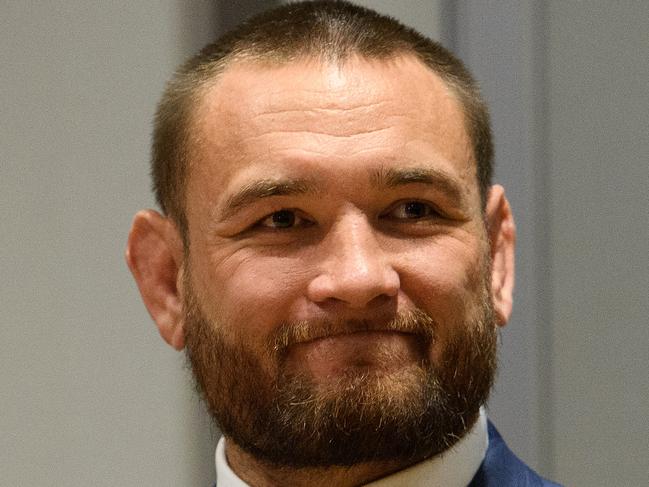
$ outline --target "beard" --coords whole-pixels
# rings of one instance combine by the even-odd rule
[[[435,363],[431,362],[430,351],[440,324],[422,310],[417,309],[380,322],[359,320],[339,322],[312,321],[283,323],[267,338],[264,352],[254,353],[241,339],[226,337],[219,322],[208,319],[198,303],[187,272],[184,287],[186,352],[198,389],[218,427],[225,436],[254,457],[274,465],[294,468],[348,466],[375,461],[415,462],[440,453],[454,445],[474,424],[493,384],[496,366],[496,327],[486,271],[474,305],[477,311],[472,322],[454,324],[446,331],[448,335]],[[308,372],[292,370],[287,364],[288,349],[293,345],[339,332],[365,331],[388,330],[413,335],[421,352],[421,360],[388,372],[367,368],[353,368],[338,377],[317,382]],[[391,363],[390,351],[379,351],[382,363]]]

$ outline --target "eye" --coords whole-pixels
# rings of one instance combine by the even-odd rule
[[[286,229],[301,226],[308,226],[311,222],[297,215],[295,211],[289,210],[281,210],[272,213],[263,219],[259,221],[258,226],[276,229]]]
[[[398,204],[391,209],[386,215],[391,218],[397,219],[414,220],[423,219],[439,213],[429,204],[419,201],[406,201]]]

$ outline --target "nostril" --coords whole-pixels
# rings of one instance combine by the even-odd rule
[[[378,307],[382,307],[392,302],[396,295],[396,293],[390,295],[386,294],[382,294],[373,298],[367,305],[373,308]]]

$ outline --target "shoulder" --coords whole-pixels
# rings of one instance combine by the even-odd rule
[[[541,477],[512,453],[492,423],[490,421],[488,426],[489,446],[484,460],[469,487],[491,487],[518,486],[541,487],[560,487],[560,486]]]

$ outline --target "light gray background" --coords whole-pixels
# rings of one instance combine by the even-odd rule
[[[215,434],[194,395],[183,358],[160,341],[121,257],[130,221],[136,209],[152,205],[147,169],[150,122],[156,100],[175,65],[221,30],[269,1],[227,2],[168,0],[94,2],[70,1],[4,1],[0,3],[0,159],[1,271],[0,378],[0,486],[19,485],[209,485],[213,477],[212,453]],[[649,1],[372,1],[364,3],[398,17],[453,47],[474,71],[492,108],[498,155],[497,177],[507,188],[518,221],[519,239],[516,304],[512,322],[502,335],[501,371],[489,412],[514,450],[543,473],[569,485],[644,485],[648,479],[649,341],[648,305],[649,177],[649,59]]]

